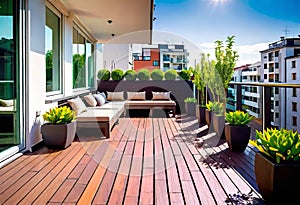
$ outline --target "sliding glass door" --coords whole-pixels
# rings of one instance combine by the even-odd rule
[[[20,137],[20,98],[21,94],[19,86],[20,85],[19,78],[20,75],[19,68],[19,16],[20,10],[18,1],[4,0],[0,0],[0,23],[1,27],[0,32],[0,153],[13,147],[19,147],[23,141]],[[0,156],[0,161],[3,160],[3,156]]]

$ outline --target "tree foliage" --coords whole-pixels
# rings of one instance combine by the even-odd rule
[[[224,47],[223,42],[223,41],[218,40],[216,41],[215,52],[216,64],[215,66],[216,70],[221,78],[222,82],[224,88],[227,89],[230,81],[234,72],[234,68],[239,57],[236,51],[233,50],[233,46],[235,42],[234,40],[235,36],[228,36],[226,42],[226,47]]]

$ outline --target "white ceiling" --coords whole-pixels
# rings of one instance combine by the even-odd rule
[[[153,11],[153,0],[62,0],[62,2],[79,20],[99,43],[150,43],[151,41]],[[144,35],[137,35],[132,32],[146,31],[148,32],[142,32]],[[112,20],[111,25],[106,21]],[[113,38],[112,34],[116,34]]]

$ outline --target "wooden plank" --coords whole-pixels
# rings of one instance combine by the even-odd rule
[[[56,192],[50,200],[50,203],[62,203],[66,197],[67,195],[75,184],[76,183],[76,179],[68,179],[64,181],[64,182]]]

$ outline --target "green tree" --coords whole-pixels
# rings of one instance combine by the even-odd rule
[[[75,54],[73,56],[73,88],[77,88],[84,87],[85,85],[85,55]]]

